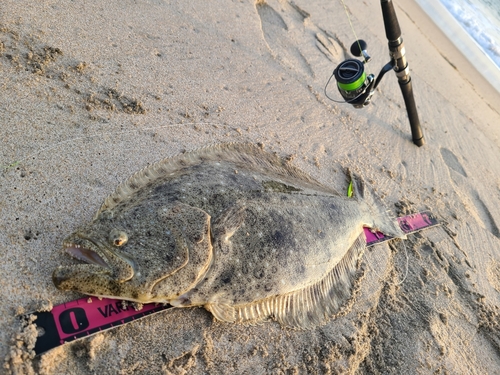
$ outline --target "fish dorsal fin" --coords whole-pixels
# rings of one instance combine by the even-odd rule
[[[351,298],[355,283],[358,264],[366,246],[366,241],[363,233],[361,233],[343,258],[323,279],[316,283],[300,290],[282,295],[268,298],[243,305],[231,306],[226,303],[220,304],[212,302],[204,306],[218,319],[226,322],[255,323],[272,317],[283,325],[295,328],[310,329],[325,323],[339,313],[341,309]]]
[[[298,168],[291,165],[285,160],[277,156],[267,152],[256,146],[246,143],[223,143],[206,147],[190,152],[179,154],[173,157],[164,159],[144,168],[119,185],[115,191],[107,197],[95,216],[96,217],[103,211],[111,209],[145,186],[158,180],[174,174],[181,169],[212,161],[226,161],[235,163],[252,170],[271,173],[286,178],[300,181],[304,187],[308,187],[324,193],[338,195],[336,191],[323,185]]]

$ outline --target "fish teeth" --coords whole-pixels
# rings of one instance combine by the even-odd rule
[[[66,248],[84,248],[84,247],[78,244],[73,243],[69,242],[63,242],[63,246]]]

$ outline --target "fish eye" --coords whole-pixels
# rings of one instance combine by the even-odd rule
[[[115,246],[119,247],[124,245],[128,240],[128,234],[124,232],[117,229],[112,229],[110,233],[109,238],[110,242]]]

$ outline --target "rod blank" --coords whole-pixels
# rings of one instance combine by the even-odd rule
[[[381,0],[381,4],[385,29],[391,56],[395,61],[395,70],[404,100],[411,128],[413,143],[419,147],[425,143],[422,131],[414,98],[412,87],[411,80],[405,55],[403,41],[401,37],[401,31],[392,0]]]

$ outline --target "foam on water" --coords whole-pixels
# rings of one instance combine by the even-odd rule
[[[433,21],[458,49],[495,89],[500,93],[500,2],[496,0],[415,0]]]
[[[493,0],[439,0],[443,5],[452,15],[471,37],[494,63],[500,69],[500,2]]]

